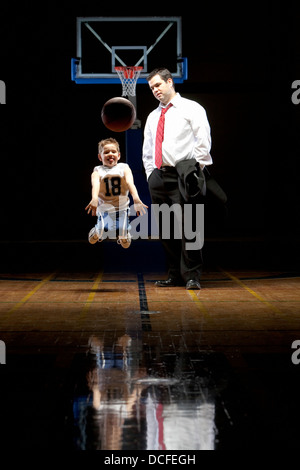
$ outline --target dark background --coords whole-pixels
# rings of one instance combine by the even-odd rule
[[[1,166],[1,265],[3,270],[34,268],[33,260],[46,260],[63,258],[70,261],[77,257],[77,267],[84,267],[86,258],[93,256],[87,241],[87,234],[93,222],[84,209],[90,199],[90,174],[97,161],[97,142],[113,133],[104,128],[100,118],[101,106],[107,99],[120,94],[121,85],[78,85],[71,81],[70,62],[76,55],[76,16],[182,16],[183,56],[188,57],[189,79],[175,88],[184,96],[198,101],[206,109],[212,132],[213,174],[228,195],[228,218],[225,225],[208,234],[206,248],[214,253],[218,263],[226,262],[289,269],[296,268],[299,233],[299,176],[298,171],[300,107],[292,103],[292,82],[300,78],[299,61],[300,57],[299,6],[283,2],[263,2],[222,4],[210,2],[182,5],[149,4],[141,6],[133,3],[112,5],[102,2],[21,2],[0,5],[0,79],[6,82],[7,104],[0,107],[1,137],[0,144]],[[138,116],[144,126],[147,115],[157,104],[146,85],[139,85],[137,91]],[[120,141],[124,159],[124,135],[115,135]],[[137,242],[130,256],[135,256],[139,246]]]

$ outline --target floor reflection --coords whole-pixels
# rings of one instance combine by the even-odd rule
[[[78,371],[73,407],[73,414],[75,433],[75,448],[82,450],[214,450],[217,442],[216,407],[220,401],[220,392],[226,387],[227,381],[223,358],[218,353],[198,352],[194,354],[179,346],[174,354],[165,353],[157,344],[149,346],[139,337],[131,337],[126,333],[107,345],[103,339],[94,336],[90,338],[88,351],[81,361]]]

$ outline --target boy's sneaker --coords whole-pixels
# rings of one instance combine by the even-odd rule
[[[118,244],[121,244],[122,247],[125,248],[125,249],[130,247],[131,243],[131,236],[128,232],[127,237],[128,238],[121,238],[119,237],[117,241]]]
[[[89,243],[94,244],[98,242],[100,238],[99,234],[94,226],[90,231],[88,237],[88,239]],[[100,241],[102,241],[101,239]]]

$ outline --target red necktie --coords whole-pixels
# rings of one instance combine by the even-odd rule
[[[164,139],[164,130],[165,118],[165,114],[167,111],[172,105],[172,103],[169,103],[169,104],[166,108],[162,108],[161,114],[158,123],[156,135],[155,150],[155,165],[159,168],[161,167],[162,163],[162,143]]]

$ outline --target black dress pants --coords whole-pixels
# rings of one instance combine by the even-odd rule
[[[163,246],[165,252],[169,277],[173,279],[182,279],[185,283],[191,279],[199,281],[201,277],[203,263],[201,249],[187,249],[192,240],[186,238],[186,231],[184,227],[184,212],[185,206],[183,198],[179,190],[178,183],[178,173],[174,167],[165,167],[161,169],[154,169],[148,180],[149,189],[153,205],[159,205],[166,204],[170,207],[174,205],[180,205],[182,217],[178,218],[174,215],[174,224],[171,224],[170,234],[166,238],[163,228],[163,220],[157,219],[160,240]],[[181,238],[178,238],[178,233],[181,233]],[[179,224],[181,224],[181,231],[179,225]]]

